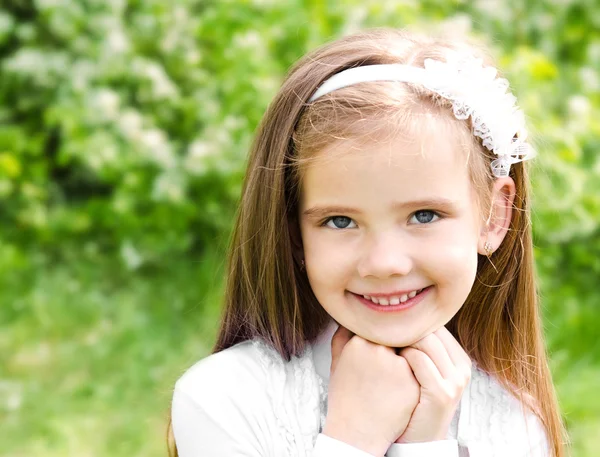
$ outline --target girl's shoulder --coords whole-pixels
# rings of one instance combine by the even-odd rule
[[[187,370],[175,384],[173,417],[174,429],[185,415],[183,411],[192,407],[201,417],[200,421],[205,429],[212,426],[217,430],[236,430],[236,440],[247,436],[246,443],[257,441],[255,447],[265,448],[265,455],[292,455],[292,449],[311,449],[322,419],[319,399],[320,386],[312,364],[311,349],[307,349],[300,357],[294,357],[286,362],[273,347],[259,339],[246,341],[204,358]]]
[[[175,388],[180,390],[193,397],[200,396],[206,391],[215,396],[220,392],[236,392],[240,395],[254,393],[267,387],[265,383],[269,377],[268,368],[272,360],[276,360],[273,354],[267,352],[265,345],[255,340],[247,340],[231,347],[204,357],[189,368],[185,372],[176,382]]]
[[[197,405],[211,405],[218,401],[222,404],[228,404],[235,408],[251,408],[255,411],[274,415],[275,420],[280,421],[279,416],[293,414],[300,417],[305,415],[304,409],[310,405],[311,416],[319,406],[317,402],[323,387],[315,373],[312,357],[312,349],[308,346],[303,354],[288,361],[282,358],[275,348],[261,339],[257,338],[239,343],[231,347],[203,358],[186,371],[175,384],[175,391],[183,394]],[[287,411],[279,411],[283,404]],[[302,403],[300,408],[294,406]]]

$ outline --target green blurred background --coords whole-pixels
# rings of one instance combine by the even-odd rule
[[[308,50],[341,35],[371,26],[430,26],[480,36],[491,47],[529,119],[531,133],[541,154],[534,164],[534,231],[546,334],[562,410],[572,438],[574,456],[600,456],[600,342],[600,157],[600,6],[596,0],[516,1],[306,1],[26,0],[3,0],[0,9],[0,420],[0,456],[164,456],[164,434],[172,386],[185,369],[209,352],[215,335],[223,281],[223,260],[252,133],[289,66]]]

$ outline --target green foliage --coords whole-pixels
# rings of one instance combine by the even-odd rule
[[[0,454],[9,455],[102,455],[163,454],[162,448],[144,443],[149,428],[163,426],[158,418],[177,372],[189,366],[212,342],[219,292],[215,274],[239,195],[246,155],[256,126],[289,66],[306,51],[340,35],[373,26],[436,26],[483,37],[496,55],[530,121],[530,131],[540,155],[534,162],[534,230],[548,344],[561,401],[574,442],[574,455],[597,455],[600,444],[591,432],[600,426],[600,404],[591,400],[600,381],[600,344],[597,340],[600,269],[600,143],[600,18],[594,0],[518,2],[424,0],[419,2],[312,1],[84,0],[7,0],[0,9],[0,255],[0,321],[8,325],[0,340],[0,354],[12,354],[0,370],[0,420],[14,441],[6,444],[0,438]],[[212,267],[204,268],[192,260],[199,256]],[[198,324],[213,329],[197,335]],[[131,408],[146,400],[150,406]],[[90,438],[90,447],[77,434]]]
[[[288,66],[307,50],[331,38],[364,27],[382,25],[403,26],[445,18],[445,27],[483,33],[494,40],[492,44],[512,81],[539,137],[542,154],[537,182],[540,197],[538,231],[546,241],[567,240],[574,235],[594,233],[600,203],[600,183],[589,170],[597,167],[598,99],[598,77],[592,68],[600,53],[595,14],[591,3],[550,3],[526,9],[519,5],[499,7],[483,0],[472,4],[431,1],[419,3],[391,2],[347,2],[343,7],[333,2],[202,2],[187,0],[171,5],[162,1],[39,0],[36,4],[14,1],[0,15],[0,50],[2,74],[0,81],[0,195],[4,219],[9,222],[5,236],[56,245],[65,240],[93,240],[106,249],[122,249],[132,266],[160,260],[162,255],[205,246],[229,226],[252,133]]]
[[[222,258],[213,252],[205,255],[202,260],[180,259],[166,262],[160,271],[147,269],[133,273],[114,259],[108,259],[101,253],[69,256],[64,264],[56,266],[44,256],[30,253],[26,263],[14,249],[7,248],[13,258],[13,272],[1,271],[0,286],[3,292],[0,318],[11,325],[4,326],[0,339],[0,423],[3,431],[0,437],[0,455],[8,457],[33,456],[56,457],[83,455],[114,456],[166,456],[165,433],[173,385],[184,369],[208,353],[215,336],[218,308],[209,305],[219,300],[221,289]]]

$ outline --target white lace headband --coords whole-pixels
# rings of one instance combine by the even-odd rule
[[[426,58],[423,68],[400,64],[386,64],[357,67],[345,70],[332,76],[322,84],[308,101],[313,102],[322,96],[334,91],[357,83],[379,81],[394,81],[420,84],[452,102],[454,115],[459,119],[466,119],[471,115],[474,135],[482,139],[482,144],[499,156],[491,164],[493,174],[497,177],[508,177],[511,164],[531,159],[536,156],[536,151],[526,142],[527,134],[523,112],[516,105],[516,98],[508,91],[509,83],[505,78],[496,78],[497,70],[492,67],[483,67],[482,59],[451,57],[447,63]]]

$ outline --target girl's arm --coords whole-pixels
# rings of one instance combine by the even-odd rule
[[[290,453],[299,454],[294,447],[296,442],[304,442],[304,437],[299,433],[293,436],[283,436],[281,425],[273,410],[273,402],[283,401],[279,386],[271,385],[272,376],[268,376],[256,350],[251,344],[242,344],[237,347],[214,354],[202,360],[187,371],[176,383],[172,403],[172,426],[179,457],[281,457]],[[321,434],[316,439],[314,447],[306,450],[306,457],[383,457],[371,455],[346,443]]]
[[[260,437],[255,435],[253,429],[244,417],[233,417],[226,404],[219,408],[221,414],[212,414],[193,400],[189,395],[176,387],[173,397],[172,408],[172,424],[175,441],[179,457],[222,456],[235,456],[262,457],[266,455]]]
[[[276,447],[272,440],[281,440],[279,430],[273,423],[266,401],[261,392],[266,386],[258,389],[254,379],[239,371],[241,364],[237,364],[236,377],[226,376],[228,388],[219,389],[218,385],[210,381],[214,379],[214,370],[203,370],[207,366],[193,368],[183,381],[177,384],[174,392],[172,404],[172,425],[179,457],[282,457],[274,454]],[[406,444],[393,444],[386,455],[390,457],[458,457],[455,440],[428,443]],[[314,457],[382,457],[372,455],[343,442],[320,433],[309,456]],[[234,390],[230,387],[234,384],[238,387]],[[252,374],[256,374],[258,370],[252,370]],[[251,396],[248,391],[256,391]]]
[[[496,423],[503,422],[510,424],[508,440],[504,434],[500,436],[501,430],[493,427],[481,437],[480,441],[470,441],[465,445],[465,449],[459,449],[457,440],[448,440],[425,443],[403,444],[394,444],[389,448],[386,457],[443,457],[447,456],[490,457],[548,457],[552,455],[546,433],[539,418],[529,411],[524,418],[522,409],[515,404],[508,417],[498,418]],[[488,408],[475,409],[481,413],[470,418],[471,423],[479,421],[490,421]],[[499,404],[490,406],[498,408]]]
[[[272,454],[272,447],[268,440],[279,439],[279,431],[261,427],[250,415],[246,416],[243,412],[243,407],[236,407],[232,404],[222,403],[210,413],[179,388],[175,388],[172,405],[172,424],[179,457],[279,457]],[[355,448],[350,445],[319,433],[310,457],[377,457]],[[404,456],[417,457],[425,454],[400,454]],[[210,403],[207,408],[212,409]]]
[[[474,457],[550,457],[552,454],[549,448],[546,433],[536,416],[530,415],[526,424],[524,420],[514,422],[513,427],[515,439],[507,445],[494,445],[491,436],[486,437],[489,441],[472,442],[467,445],[468,451],[459,452],[457,440],[447,440],[424,443],[412,443],[392,444],[385,457],[461,457],[465,456]],[[522,432],[527,427],[528,434],[526,439],[522,439]]]
[[[186,372],[176,384],[172,405],[172,424],[179,457],[281,457],[289,446],[281,434],[281,429],[272,409],[274,386],[270,385],[266,374],[252,345],[243,344],[238,347],[207,357]],[[422,443],[392,444],[385,454],[389,457],[458,457],[458,447],[455,439]],[[318,434],[314,447],[306,451],[307,457],[378,457],[324,434]],[[303,436],[293,436],[288,441],[303,440]],[[489,454],[473,454],[469,457],[491,456]],[[516,454],[508,454],[509,457],[516,457]]]

